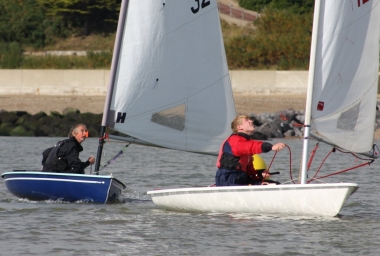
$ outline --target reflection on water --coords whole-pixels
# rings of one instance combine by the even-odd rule
[[[173,212],[157,208],[145,192],[152,189],[197,186],[206,186],[214,182],[215,166],[216,157],[131,145],[121,157],[104,169],[103,174],[112,174],[126,183],[127,187],[123,195],[124,200],[121,204],[99,205],[83,203],[73,204],[53,201],[45,202],[33,202],[16,198],[7,191],[2,180],[0,187],[0,216],[1,220],[0,243],[2,255],[244,255],[378,255],[380,251],[379,240],[380,231],[378,162],[373,163],[370,167],[359,169],[325,179],[326,182],[354,182],[359,184],[360,188],[348,201],[338,217],[331,218],[276,216],[259,216],[246,214],[194,213]],[[0,152],[1,157],[0,166],[3,172],[15,169],[40,169],[41,151],[55,144],[60,138],[24,138],[2,137]],[[281,151],[276,158],[270,170],[282,172],[274,177],[282,183],[289,182],[289,152]],[[323,166],[331,173],[355,165],[355,159],[344,155],[334,153]],[[291,149],[293,175],[298,176],[302,140],[286,140]],[[326,146],[320,145],[310,171],[310,177],[314,173],[330,148]],[[88,139],[83,145],[85,149],[80,158],[85,159],[92,155],[96,155],[97,139]],[[103,159],[113,156],[125,145],[107,142]],[[272,159],[273,153],[262,154],[268,165]]]

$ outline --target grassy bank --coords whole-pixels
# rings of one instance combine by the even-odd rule
[[[253,24],[239,26],[221,21],[222,32],[225,46],[228,64],[231,69],[277,69],[281,70],[292,69],[307,69],[309,54],[311,24],[307,21],[310,17],[271,10]],[[49,38],[51,43],[39,48],[15,42],[8,44],[0,43],[0,68],[9,69],[106,69],[110,68],[115,37],[115,33],[108,34],[104,33],[95,33],[88,36],[79,36],[75,34],[64,38]],[[23,54],[27,52],[64,51],[88,51],[87,56],[33,56]],[[102,51],[102,53],[95,53],[95,51]],[[305,24],[300,26],[297,24]]]

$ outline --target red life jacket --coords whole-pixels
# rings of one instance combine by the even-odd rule
[[[248,135],[241,133],[233,134],[222,143],[219,153],[216,165],[219,168],[244,171],[251,175],[256,173],[253,167],[252,159],[252,155],[262,153],[261,147],[264,142],[250,139]]]

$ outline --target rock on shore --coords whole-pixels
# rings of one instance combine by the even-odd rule
[[[25,111],[15,111],[9,112],[4,110],[0,111],[0,136],[37,136],[60,137],[66,137],[71,126],[80,123],[86,124],[89,131],[89,137],[98,137],[99,135],[102,114],[86,113],[80,113],[79,109],[70,108],[66,108],[62,114],[53,110],[49,115],[44,112],[39,112],[33,115]],[[251,137],[255,139],[264,140],[271,138],[302,138],[303,134],[303,126],[304,118],[303,111],[295,111],[293,108],[273,113],[264,113],[259,115],[251,114],[248,116],[253,120],[256,127],[255,133]],[[377,114],[380,118],[380,113]]]
[[[91,137],[98,137],[98,133],[100,129],[102,114],[84,113],[82,115],[78,109],[68,108],[63,111],[63,115],[55,111],[51,112],[48,116],[45,112],[40,112],[33,115],[25,111],[14,111],[10,112],[4,111],[0,111],[0,136],[37,136],[60,137],[66,137],[72,125],[80,123],[86,124],[88,128]]]

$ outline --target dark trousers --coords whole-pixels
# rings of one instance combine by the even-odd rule
[[[215,180],[216,186],[232,186],[247,185],[251,184],[252,185],[257,185],[261,184],[262,180],[254,180],[248,176],[246,172],[242,171],[235,170],[219,169],[218,169],[216,173]]]

